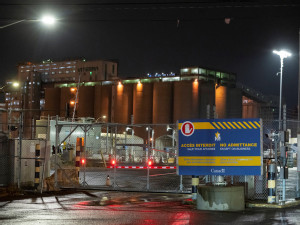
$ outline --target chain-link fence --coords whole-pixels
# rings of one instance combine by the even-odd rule
[[[58,179],[74,181],[64,183],[64,187],[72,187],[76,186],[121,190],[152,191],[191,192],[191,176],[180,176],[176,174],[177,137],[175,124],[136,124],[132,125],[81,123],[74,123],[58,122],[59,126],[55,127],[55,121],[53,121],[51,135],[52,133],[51,143],[57,150],[57,169],[69,170],[72,168],[75,172],[76,158],[76,138],[80,137],[84,138],[84,146],[81,150],[80,155],[80,159],[86,159],[85,163],[80,163],[79,181],[75,181],[76,173],[69,172],[62,175],[70,177]],[[228,184],[237,185],[241,185],[245,187],[245,194],[248,199],[259,199],[266,200],[268,196],[267,177],[267,165],[269,158],[265,157],[262,176],[226,176],[225,179]],[[278,130],[278,121],[263,121],[263,133],[267,133],[274,130]],[[264,140],[263,147],[265,155],[273,145],[268,138],[264,136]],[[294,188],[293,183],[288,181],[287,196],[294,196]],[[297,126],[295,121],[289,121],[286,128],[294,130]],[[201,176],[200,180],[205,183],[212,182],[205,176]],[[52,164],[55,165],[55,153],[52,156]],[[291,170],[294,178],[297,171]],[[56,131],[58,140],[56,144],[55,138]],[[279,185],[277,190],[281,191]],[[50,169],[55,170],[54,166]],[[148,163],[152,163],[150,167]]]
[[[106,123],[94,123],[87,121],[68,122],[51,120],[52,121],[43,120],[36,124],[36,128],[33,134],[34,139],[28,139],[22,138],[21,144],[17,129],[15,139],[8,140],[6,135],[2,135],[0,150],[0,185],[17,184],[21,186],[33,187],[36,180],[36,171],[39,171],[39,185],[45,190],[55,190],[55,180],[58,187],[69,187],[94,188],[110,190],[150,191],[165,192],[191,192],[192,181],[191,176],[180,176],[176,174],[177,142],[177,128],[175,124],[130,124],[126,125]],[[246,199],[259,199],[266,200],[268,196],[267,177],[267,165],[273,156],[275,147],[273,141],[264,135],[263,142],[264,155],[263,176],[226,176],[225,180],[228,184],[245,186]],[[287,154],[292,158],[289,165],[289,177],[286,181],[286,198],[294,198],[297,175],[295,164],[296,150],[290,150],[291,154]],[[278,121],[263,120],[263,133],[266,134],[278,131]],[[285,127],[291,130],[291,140],[296,137],[298,124],[297,120],[288,120]],[[214,177],[200,176],[200,183],[209,183]],[[279,196],[282,191],[282,180],[278,179],[277,184],[277,189]],[[79,149],[77,145],[77,138],[83,138],[83,144]],[[36,156],[36,149],[37,143],[40,147],[40,155]]]
[[[154,125],[150,124],[130,125],[111,124],[75,123],[58,123],[53,133],[54,123],[52,127],[51,134],[55,134],[50,137],[52,148],[59,154],[55,155],[52,151],[52,164],[51,169],[61,169],[76,170],[76,161],[80,160],[80,170],[78,183],[65,183],[66,186],[74,186],[79,185],[93,187],[110,189],[159,191],[163,190],[168,191],[178,191],[182,177],[176,175],[176,137],[174,124],[167,125]],[[84,144],[80,151],[80,158],[76,157],[78,147],[76,144],[76,138],[83,138]],[[75,180],[75,178],[68,177],[71,180]],[[81,162],[84,158],[85,163]]]

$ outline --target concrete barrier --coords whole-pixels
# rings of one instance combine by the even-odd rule
[[[245,209],[244,188],[243,186],[198,186],[197,197],[197,209],[202,210],[207,210],[228,211],[236,211],[243,210]]]

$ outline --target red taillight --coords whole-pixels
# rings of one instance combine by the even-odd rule
[[[83,166],[86,162],[85,159],[81,159],[81,163]]]
[[[148,166],[152,166],[152,161],[150,159],[148,162]]]
[[[116,161],[114,160],[112,160],[111,164],[114,165],[116,164]]]

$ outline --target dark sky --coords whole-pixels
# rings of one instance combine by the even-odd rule
[[[149,72],[178,72],[181,67],[195,65],[237,73],[238,81],[265,94],[279,95],[279,76],[275,76],[280,69],[280,58],[271,52],[275,49],[289,49],[294,56],[286,59],[283,75],[283,96],[287,101],[288,107],[292,108],[297,105],[299,56],[299,45],[300,1],[273,1],[267,0],[247,1],[243,0],[181,1],[127,1],[55,0],[50,1],[32,0],[2,0],[0,4],[0,26],[22,19],[30,20],[39,18],[47,12],[56,16],[60,20],[54,27],[48,28],[37,22],[23,22],[0,30],[0,75],[0,84],[16,75],[18,62],[27,61],[35,61],[39,62],[45,59],[59,60],[68,58],[84,57],[88,59],[117,59],[119,63],[119,73],[121,77],[145,75]],[[230,25],[224,22],[224,18],[231,18]]]

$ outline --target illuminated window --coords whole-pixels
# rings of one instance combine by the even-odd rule
[[[191,73],[194,74],[198,74],[198,68],[193,68],[195,69],[192,69]]]
[[[200,68],[199,70],[199,74],[206,75],[206,69],[204,69]]]

